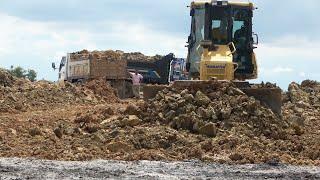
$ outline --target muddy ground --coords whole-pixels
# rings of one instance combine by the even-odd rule
[[[137,161],[132,162],[116,161],[107,161],[99,160],[87,162],[73,162],[49,161],[29,159],[13,159],[0,159],[0,180],[25,179],[104,179],[108,178],[115,179],[257,179],[255,180],[264,179],[320,179],[320,167],[310,167],[281,165],[273,166],[265,164],[255,165],[233,165],[213,164],[203,163],[198,161],[176,162]]]

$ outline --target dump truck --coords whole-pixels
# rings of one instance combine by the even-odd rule
[[[276,114],[281,114],[282,97],[282,93],[281,89],[273,85],[264,86],[251,84],[247,81],[258,77],[258,70],[257,61],[254,50],[258,42],[258,35],[253,32],[253,11],[256,9],[253,3],[247,2],[239,2],[208,0],[203,0],[201,1],[193,1],[190,6],[191,26],[191,30],[188,39],[188,53],[186,67],[188,74],[188,80],[184,81],[176,81],[173,86],[186,88],[198,86],[200,87],[204,84],[211,84],[207,81],[230,81],[245,93],[261,101],[263,105],[269,108]],[[152,98],[162,88],[149,86],[144,89],[145,98]]]
[[[154,56],[146,56],[140,53],[125,53],[121,51],[96,51],[90,52],[86,50],[73,53],[68,53],[66,56],[62,57],[60,64],[58,68],[59,74],[58,81],[67,81],[73,83],[81,83],[88,80],[102,78],[106,79],[118,92],[119,98],[129,98],[133,96],[131,78],[128,72],[133,72],[137,71],[144,76],[142,84],[158,84],[160,85],[169,84],[172,74],[177,74],[180,69],[178,68],[171,70],[170,65],[178,60],[173,53],[163,56],[158,55]],[[53,69],[57,69],[55,63],[52,63]]]
[[[59,67],[59,81],[67,81],[73,83],[80,83],[89,80],[103,78],[108,82],[116,89],[120,98],[124,98],[132,96],[131,80],[127,71],[127,61],[121,58],[119,54],[113,51],[102,51],[89,52],[83,49],[83,51],[72,53],[68,53],[67,56],[62,57]],[[52,65],[55,70],[56,68],[54,62]]]

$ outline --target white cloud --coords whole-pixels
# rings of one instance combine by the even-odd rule
[[[319,56],[320,43],[316,41],[310,40],[304,37],[292,35],[287,36],[281,37],[269,43],[264,43],[260,44],[256,50],[257,59],[259,67],[259,79],[255,82],[263,81],[276,82],[281,85],[281,87],[285,89],[290,82],[294,81],[299,82],[303,80],[308,78],[320,81],[318,74],[318,67],[320,67],[320,54]]]
[[[0,13],[0,19],[5,22],[0,24],[0,27],[2,31],[0,38],[0,50],[2,51],[15,52],[17,49],[22,50],[35,50],[30,53],[37,52],[35,51],[46,53],[55,51],[57,49],[65,49],[65,50],[77,48],[77,47],[91,49],[102,48],[97,46],[97,41],[106,43],[101,46],[121,46],[128,47],[128,49],[144,49],[146,54],[152,54],[165,52],[171,50],[166,53],[173,52],[177,52],[181,56],[185,56],[185,50],[184,45],[185,41],[185,37],[177,37],[176,35],[165,32],[158,31],[142,23],[137,24],[129,22],[101,22],[95,25],[102,30],[95,30],[92,28],[83,28],[78,26],[78,24],[72,24],[37,22],[29,21],[6,15]],[[116,44],[109,44],[110,41]]]
[[[293,68],[289,67],[279,66],[275,65],[270,68],[266,68],[262,67],[259,68],[259,73],[263,74],[265,76],[270,76],[282,74],[289,74],[295,72],[295,70]]]
[[[0,47],[0,57],[6,55],[8,53],[7,49],[6,49],[2,47]]]
[[[305,72],[300,72],[299,75],[300,77],[305,78],[307,76]]]
[[[320,47],[320,42],[309,39],[308,38],[294,35],[289,35],[287,36],[281,37],[276,39],[270,43],[262,43],[257,50],[259,58],[260,57],[276,57],[277,60],[281,61],[280,57],[281,58],[285,57],[285,58],[289,57],[293,60],[296,60],[297,58],[301,58],[301,60],[307,60],[309,61],[320,60],[320,56],[317,52],[319,51]],[[268,59],[271,60],[272,62],[272,59]],[[291,62],[294,63],[294,61]]]
[[[159,53],[166,54],[173,52],[178,56],[185,57],[187,52],[184,46],[186,41],[185,36],[171,34],[164,32],[157,31],[144,24],[132,24],[125,22],[118,22],[114,23],[105,23],[111,27],[111,33],[101,34],[98,38],[114,39],[116,40],[127,49],[130,51],[142,51],[147,54],[152,55]]]
[[[1,31],[0,36],[0,56],[5,57],[0,59],[0,65],[5,66],[26,64],[31,67],[35,68],[39,72],[40,78],[46,78],[53,79],[54,74],[48,74],[47,64],[53,61],[53,57],[57,62],[66,52],[72,52],[84,49],[93,50],[118,49],[126,51],[139,51],[149,55],[174,53],[178,56],[185,57],[187,52],[184,47],[185,41],[185,37],[179,37],[178,35],[156,30],[142,23],[122,22],[95,22],[92,26],[100,28],[98,29],[77,24],[48,22],[36,22],[22,19],[0,13],[0,18],[2,22],[0,26]],[[22,59],[17,59],[19,56]],[[17,57],[14,59],[13,56]]]
[[[273,69],[272,68],[272,72],[277,73],[290,73],[294,71],[295,70],[289,67],[279,67],[281,66],[277,67]]]

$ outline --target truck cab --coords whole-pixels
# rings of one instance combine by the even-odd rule
[[[58,77],[58,81],[65,81],[67,80],[66,67],[67,61],[67,57],[65,56],[63,56],[60,62],[59,68],[58,71],[59,69]]]

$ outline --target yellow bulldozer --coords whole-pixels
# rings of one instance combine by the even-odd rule
[[[188,41],[188,55],[187,70],[189,71],[191,79],[210,80],[210,79],[227,80],[244,80],[257,78],[257,65],[254,50],[254,45],[258,43],[258,38],[257,34],[254,34],[252,28],[252,21],[254,6],[252,3],[220,1],[195,1],[191,3],[190,14],[192,18],[191,25],[191,32]],[[256,37],[255,42],[253,36]]]
[[[184,87],[195,86],[205,84],[209,81],[231,81],[239,88],[248,95],[256,98],[276,113],[280,115],[282,102],[281,93],[281,89],[274,86],[260,86],[251,84],[246,80],[256,79],[258,75],[258,68],[254,51],[255,47],[258,43],[258,35],[253,32],[253,25],[252,21],[255,8],[253,3],[247,2],[231,2],[229,1],[204,0],[200,1],[193,1],[190,6],[191,26],[191,31],[188,40],[188,52],[186,68],[190,79],[186,81],[178,81],[174,82],[174,86]],[[151,90],[153,86],[144,90],[146,96],[152,97],[160,88]]]

